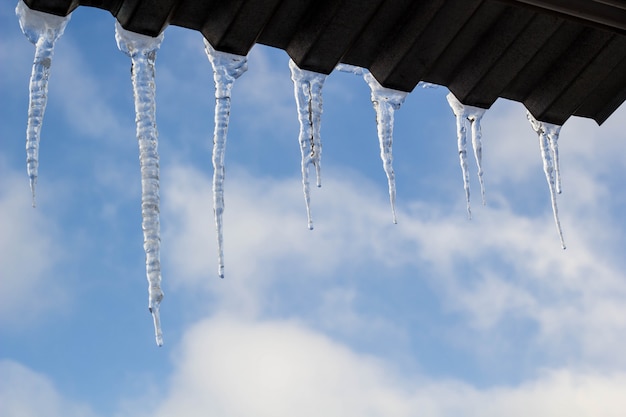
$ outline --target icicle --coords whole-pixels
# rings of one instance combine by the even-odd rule
[[[393,223],[397,223],[395,201],[396,195],[395,176],[392,164],[393,160],[392,151],[394,119],[394,112],[400,108],[408,93],[383,87],[368,71],[364,71],[363,76],[371,90],[371,98],[377,117],[377,127],[380,149],[380,154],[388,181],[388,187],[393,219]]]
[[[224,197],[224,182],[225,170],[224,161],[231,102],[231,92],[234,81],[242,75],[247,69],[247,57],[218,51],[214,49],[208,41],[204,39],[206,54],[213,68],[215,87],[216,104],[215,109],[215,122],[213,144],[213,154],[212,161],[214,170],[213,183],[214,216],[217,230],[218,252],[218,274],[220,278],[224,277],[223,225]]]
[[[322,88],[327,75],[301,69],[290,59],[289,65],[294,86],[294,91],[297,107],[300,126],[299,140],[302,158],[301,163],[303,188],[307,212],[308,228],[313,230],[313,224],[310,206],[309,175],[309,165],[314,165],[316,172],[317,187],[321,187],[321,156],[322,148],[320,132],[322,108]]]
[[[467,114],[464,107],[451,92],[447,96],[448,102],[454,113],[456,118],[457,136],[457,140],[460,163],[462,171],[468,217],[471,219],[470,190],[468,166],[467,163],[466,135],[467,131]]]
[[[27,171],[29,176],[32,195],[32,206],[36,207],[36,186],[38,174],[38,158],[40,137],[43,119],[47,102],[48,82],[55,42],[61,37],[67,24],[70,19],[70,15],[63,17],[32,10],[21,0],[17,4],[15,11],[22,31],[29,41],[35,45],[36,49],[32,69],[29,90],[29,102],[26,143],[27,161]]]
[[[455,114],[457,127],[458,149],[463,178],[466,200],[468,216],[471,220],[470,190],[468,165],[467,160],[467,123],[470,123],[472,143],[475,159],[477,164],[479,181],[481,189],[482,203],[486,204],[482,164],[482,135],[480,123],[486,109],[462,104],[451,92],[446,96],[450,106]]]
[[[554,165],[555,174],[556,192],[560,195],[562,191],[561,186],[560,163],[559,159],[558,142],[561,126],[547,123],[544,123],[546,134],[549,142]]]
[[[471,125],[472,143],[478,171],[478,177],[481,190],[482,204],[486,206],[485,191],[482,163],[482,138],[481,121],[486,109],[470,106],[465,106],[467,113],[467,117]]]
[[[557,141],[561,126],[543,122],[536,120],[532,114],[527,111],[527,117],[533,129],[538,134],[544,171],[549,187],[555,223],[559,236],[562,248],[566,250],[558,213],[558,209],[556,199],[556,193],[560,191],[560,186],[555,178],[560,178],[558,166],[558,154]]]
[[[116,21],[116,40],[119,49],[131,58],[132,62],[131,72],[134,95],[136,118],[136,133],[139,145],[141,174],[142,196],[142,226],[144,238],[144,248],[146,255],[146,272],[149,285],[149,309],[153,318],[157,345],[162,347],[163,341],[159,311],[163,295],[161,288],[161,270],[160,266],[159,175],[158,136],[156,123],[155,88],[155,65],[156,53],[159,48],[163,38],[163,32],[155,38],[131,32],[124,29]]]

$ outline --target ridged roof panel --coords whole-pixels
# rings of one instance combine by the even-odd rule
[[[197,30],[218,50],[244,55],[258,42],[285,50],[301,68],[329,74],[339,62],[366,67],[386,87],[410,92],[422,80],[446,86],[465,104],[489,108],[499,96],[522,102],[537,119],[561,125],[572,115],[594,118],[601,125],[626,98],[626,0],[423,0],[418,2],[409,0],[228,0],[24,0],[30,8],[60,15],[68,14],[80,5],[96,7],[110,11],[126,29],[155,37],[170,24]]]

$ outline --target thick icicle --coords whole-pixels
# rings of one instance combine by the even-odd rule
[[[482,164],[482,135],[480,123],[486,109],[462,104],[452,93],[448,93],[447,100],[455,115],[457,128],[458,149],[463,178],[466,200],[468,216],[471,220],[470,190],[468,164],[467,163],[467,124],[470,123],[472,144],[477,165],[478,171],[478,177],[481,189],[482,204],[486,204]]]
[[[557,192],[560,192],[560,175],[558,165],[558,152],[557,141],[561,126],[539,121],[535,119],[531,113],[527,111],[527,117],[533,129],[538,134],[544,171],[549,188],[555,223],[559,236],[562,248],[566,249],[559,217],[556,196]]]
[[[363,76],[371,90],[371,100],[375,109],[377,118],[377,127],[380,149],[380,154],[388,181],[388,187],[393,219],[393,223],[397,223],[396,209],[395,204],[396,195],[395,176],[392,163],[393,159],[392,151],[394,120],[394,112],[399,109],[408,94],[407,92],[400,91],[383,87],[373,76],[369,71],[364,71]]]
[[[55,42],[61,37],[67,24],[70,19],[70,15],[63,17],[32,10],[21,0],[17,4],[15,12],[18,17],[20,26],[24,34],[36,47],[35,55],[31,72],[26,144],[27,160],[27,171],[29,176],[32,195],[32,204],[34,208],[36,204],[35,194],[38,174],[38,158],[41,129],[47,101],[49,73],[53,55]]]
[[[560,164],[558,146],[558,140],[560,132],[561,126],[547,123],[544,123],[544,125],[549,143],[554,165],[555,175],[556,191],[559,195],[562,192],[561,185]]]
[[[218,274],[220,278],[224,278],[223,224],[224,198],[224,184],[225,168],[224,164],[226,143],[231,103],[231,92],[234,81],[242,75],[247,69],[247,57],[218,51],[213,48],[208,41],[204,39],[206,54],[212,66],[214,75],[216,104],[215,109],[215,120],[212,161],[214,170],[213,183],[214,216],[217,230],[218,256]]]
[[[155,38],[131,32],[124,29],[116,21],[116,40],[119,49],[130,57],[132,61],[131,71],[136,115],[136,135],[139,143],[142,192],[142,226],[144,238],[144,248],[146,255],[146,272],[149,285],[149,309],[153,318],[157,345],[161,346],[163,342],[159,311],[163,295],[161,288],[160,245],[160,224],[159,215],[160,209],[159,180],[158,134],[156,124],[155,85],[155,65],[156,53],[159,48],[163,38],[163,32]]]
[[[302,157],[301,163],[303,188],[307,212],[308,228],[313,230],[313,224],[310,206],[309,173],[309,165],[314,165],[316,172],[316,186],[321,187],[321,156],[322,148],[320,131],[322,108],[322,88],[327,75],[301,69],[290,59],[289,65],[294,86],[294,93],[296,101],[300,126],[299,137],[300,148]]]

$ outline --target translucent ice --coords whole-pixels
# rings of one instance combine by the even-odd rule
[[[294,86],[294,93],[296,101],[299,121],[300,125],[299,140],[302,159],[301,160],[302,178],[303,188],[307,212],[308,227],[313,230],[313,224],[310,206],[309,173],[309,165],[314,165],[316,172],[317,187],[321,187],[321,156],[322,148],[320,132],[322,108],[322,88],[327,75],[301,69],[290,59],[289,65]]]
[[[396,209],[395,204],[396,195],[395,176],[392,163],[393,159],[392,152],[394,120],[394,112],[400,108],[408,93],[383,87],[373,76],[369,71],[364,71],[363,76],[371,90],[371,100],[375,109],[377,118],[377,127],[380,149],[380,154],[388,181],[388,187],[393,218],[393,222],[397,223]]]
[[[481,193],[483,205],[485,204],[485,194],[482,163],[482,135],[480,123],[483,116],[486,110],[481,108],[462,104],[451,92],[447,96],[448,102],[456,118],[458,149],[463,178],[468,217],[471,218],[469,174],[467,160],[467,125],[470,124],[472,143],[478,170],[478,176],[481,189]]]
[[[223,226],[224,196],[224,180],[225,172],[224,159],[231,103],[231,91],[235,80],[241,76],[247,69],[247,57],[218,51],[213,48],[205,38],[204,43],[207,56],[212,66],[214,75],[216,104],[215,109],[215,122],[213,144],[213,154],[212,161],[214,170],[213,183],[214,214],[217,232],[218,246],[218,274],[222,279],[224,276]]]
[[[558,164],[558,136],[560,132],[561,126],[539,121],[534,118],[530,112],[527,112],[527,117],[532,127],[538,135],[539,139],[544,172],[548,183],[550,192],[554,218],[562,248],[566,248],[560,223],[556,198],[556,194],[560,192],[560,174]]]
[[[67,24],[70,19],[70,15],[63,17],[32,10],[21,0],[17,4],[15,12],[18,17],[20,26],[24,34],[36,47],[35,55],[31,72],[26,144],[27,160],[27,171],[29,176],[33,208],[36,204],[35,193],[38,174],[38,158],[40,137],[43,119],[47,102],[48,82],[55,42],[61,37]]]
[[[146,272],[149,285],[149,309],[153,317],[157,345],[161,346],[163,342],[162,332],[160,322],[159,310],[163,295],[161,288],[160,243],[160,215],[158,135],[156,121],[155,88],[155,63],[156,55],[163,38],[163,32],[157,37],[151,37],[127,31],[116,21],[116,40],[119,49],[130,57],[132,62],[131,70],[136,116],[136,134],[139,144],[142,192],[142,226],[144,238],[144,248],[146,255]]]

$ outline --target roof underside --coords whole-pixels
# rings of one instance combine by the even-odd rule
[[[110,11],[125,29],[154,37],[170,24],[197,30],[218,50],[245,56],[256,42],[283,49],[301,68],[329,74],[339,62],[367,68],[383,86],[410,92],[421,80],[446,86],[465,104],[488,109],[499,96],[521,102],[538,120],[562,125],[571,115],[593,118],[601,125],[626,98],[626,0],[262,0],[24,0],[30,8],[64,16],[80,5],[96,7]]]

